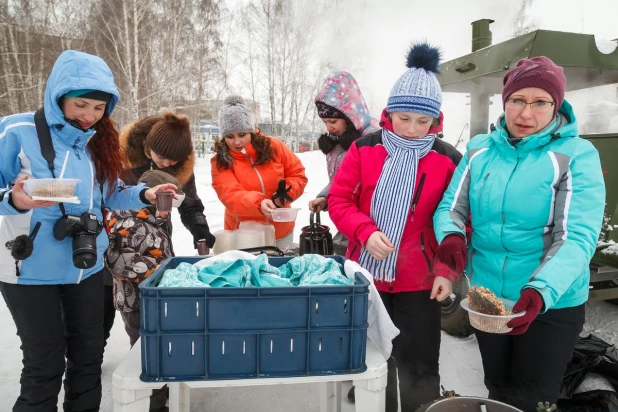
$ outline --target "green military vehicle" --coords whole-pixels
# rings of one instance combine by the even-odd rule
[[[489,26],[494,20],[484,19],[472,23],[472,53],[441,64],[439,79],[443,92],[466,93],[470,98],[470,137],[488,132],[491,96],[501,94],[503,77],[507,70],[515,66],[520,59],[545,55],[564,68],[567,79],[567,98],[573,105],[572,95],[581,94],[582,90],[600,86],[618,84],[618,49],[606,55],[598,50],[594,36],[582,34],[542,30],[535,31],[492,46],[492,34]],[[590,140],[599,151],[607,190],[606,203],[606,220],[597,251],[590,265],[591,276],[590,300],[607,300],[618,305],[618,246],[611,244],[618,241],[618,230],[612,231],[612,223],[618,227],[618,104],[606,99],[581,108],[574,104],[576,114],[579,120],[581,137]],[[451,334],[461,336],[469,335],[472,331],[466,312],[458,304],[466,295],[468,289],[464,279],[455,284],[452,296],[442,303],[442,329]],[[594,126],[613,126],[615,130],[601,130],[597,127],[581,127],[590,124]],[[586,134],[586,128],[602,133]]]

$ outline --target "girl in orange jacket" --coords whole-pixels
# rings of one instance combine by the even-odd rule
[[[255,128],[251,109],[240,96],[228,96],[219,112],[219,126],[223,138],[215,144],[215,155],[211,160],[212,186],[226,209],[225,214],[224,228],[230,231],[239,228],[240,222],[249,220],[269,223],[274,225],[278,248],[285,248],[293,242],[294,222],[272,222],[270,213],[278,207],[289,208],[291,203],[301,196],[307,183],[304,166],[295,154],[279,139],[265,135]]]

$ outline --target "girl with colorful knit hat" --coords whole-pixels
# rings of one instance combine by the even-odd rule
[[[402,332],[394,341],[393,357],[389,361],[386,411],[397,411],[397,371],[401,390],[401,411],[414,411],[422,404],[438,398],[440,381],[438,364],[440,343],[440,302],[452,293],[452,281],[446,273],[441,276],[435,276],[432,263],[437,244],[432,222],[433,214],[449,184],[461,156],[452,146],[437,138],[440,127],[441,89],[436,77],[440,55],[437,49],[426,44],[416,44],[410,50],[408,56],[408,69],[397,81],[393,87],[381,120],[382,129],[356,140],[350,147],[335,177],[327,198],[330,216],[337,227],[349,240],[346,257],[358,262],[374,276],[375,284],[394,323]]]
[[[369,134],[378,130],[378,122],[370,116],[367,106],[356,80],[350,73],[343,71],[336,71],[329,75],[322,86],[315,99],[318,115],[324,122],[327,132],[321,135],[318,140],[319,147],[326,156],[329,183],[322,190],[315,199],[309,202],[309,210],[318,212],[327,208],[326,197],[335,175],[348,149],[357,138]],[[339,232],[335,237],[335,254],[344,254],[347,246],[347,240]]]

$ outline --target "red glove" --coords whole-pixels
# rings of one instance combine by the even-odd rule
[[[440,261],[436,259],[433,265],[433,273],[435,277],[439,276],[447,279],[454,283],[459,279],[461,273],[457,273],[448,266]]]
[[[513,307],[513,313],[519,313],[525,310],[526,312],[523,316],[512,319],[507,325],[509,327],[514,329],[506,334],[511,335],[519,335],[525,333],[531,324],[536,318],[543,308],[544,304],[543,298],[539,292],[532,288],[525,288],[521,294],[519,299]]]
[[[467,249],[465,239],[462,234],[449,234],[443,239],[441,244],[438,247],[436,251],[436,260],[448,266],[452,270],[458,273],[462,272],[465,270],[467,258]]]

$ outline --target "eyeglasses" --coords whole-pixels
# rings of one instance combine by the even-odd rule
[[[514,99],[508,98],[506,102],[506,107],[514,110],[523,111],[528,104],[533,112],[542,113],[548,112],[556,104],[553,102],[545,101],[541,100],[529,103],[521,99]]]

